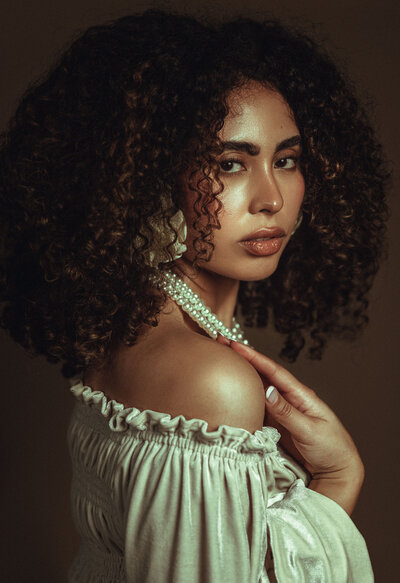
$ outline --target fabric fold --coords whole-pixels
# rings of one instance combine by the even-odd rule
[[[374,577],[365,541],[348,515],[336,502],[306,487],[303,481],[299,479],[294,482],[285,495],[267,508],[266,522],[270,540],[275,576],[278,583],[293,581],[300,583],[373,583]]]
[[[74,379],[71,390],[77,402],[68,429],[68,441],[73,467],[71,498],[73,519],[83,542],[69,573],[69,583],[189,583],[219,583],[225,580],[231,583],[288,583],[292,581],[314,583],[372,583],[373,577],[365,541],[345,511],[333,501],[307,488],[309,474],[278,445],[280,434],[275,428],[265,427],[252,433],[244,429],[222,425],[210,432],[206,421],[124,406]]]
[[[187,419],[182,415],[172,417],[167,413],[153,411],[148,409],[144,410],[133,407],[126,407],[117,401],[108,399],[102,391],[94,391],[89,387],[84,385],[80,379],[73,379],[70,390],[76,398],[90,407],[97,409],[108,422],[110,429],[116,432],[124,432],[130,429],[137,431],[153,430],[163,434],[172,434],[192,438],[199,442],[230,447],[242,452],[261,452],[276,450],[276,443],[280,440],[280,435],[277,429],[272,427],[265,427],[252,433],[243,428],[221,425],[214,431],[208,431],[208,423],[204,420],[195,418]]]

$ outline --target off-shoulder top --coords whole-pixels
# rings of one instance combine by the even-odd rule
[[[370,560],[364,539],[348,515],[336,502],[306,487],[311,476],[278,445],[280,434],[275,428],[266,426],[252,433],[242,428],[223,425],[210,432],[206,420],[129,407],[109,399],[100,391],[94,391],[77,378],[72,381],[71,390],[76,400],[68,431],[68,441],[73,471],[71,498],[73,520],[81,538],[80,547],[69,570],[69,583],[361,583],[374,582]]]

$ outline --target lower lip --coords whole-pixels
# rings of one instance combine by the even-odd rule
[[[249,240],[245,241],[241,241],[240,244],[245,247],[248,251],[254,255],[259,256],[267,256],[272,255],[278,252],[282,245],[283,240],[280,236],[280,238],[272,238],[268,240],[261,241]]]

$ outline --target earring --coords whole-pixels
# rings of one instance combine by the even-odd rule
[[[303,213],[304,212],[300,211],[297,217],[296,222],[295,221],[294,227],[291,233],[291,237],[294,234],[300,225],[302,221],[303,217]]]
[[[150,217],[149,222],[151,229],[145,228],[146,232],[147,238],[151,240],[151,246],[144,252],[146,264],[153,267],[158,267],[159,263],[168,263],[174,261],[182,256],[187,250],[185,243],[187,236],[187,224],[183,212],[179,209],[170,219],[170,225],[166,217],[158,217],[154,216]],[[142,232],[134,240],[135,246],[139,247],[144,241]],[[173,243],[175,236],[175,231],[177,235],[176,241]],[[167,251],[166,248],[172,244]]]

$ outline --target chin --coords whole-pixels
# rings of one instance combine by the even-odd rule
[[[276,271],[278,267],[278,262],[275,265],[268,269],[261,269],[256,271],[252,270],[246,273],[241,274],[240,281],[260,281],[266,279],[272,275]]]
[[[279,256],[270,256],[268,257],[262,257],[249,260],[248,259],[235,262],[235,266],[230,269],[227,261],[226,260],[219,270],[218,266],[208,266],[208,271],[230,279],[241,281],[261,281],[271,276],[277,269],[279,265]]]

